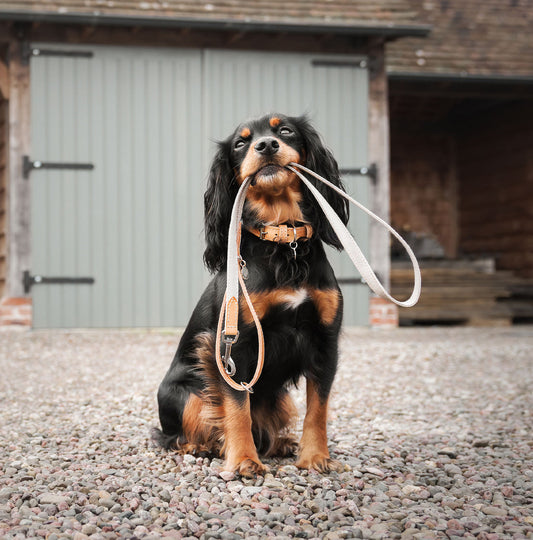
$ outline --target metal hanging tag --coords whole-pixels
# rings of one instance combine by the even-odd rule
[[[297,256],[297,251],[296,251],[298,246],[297,239],[297,232],[296,227],[297,226],[293,225],[293,240],[289,245],[293,252],[294,259],[296,260]]]
[[[241,274],[243,279],[246,280],[247,280],[249,276],[249,272],[247,267],[246,262],[242,257],[239,257],[239,261]]]
[[[293,251],[293,254],[295,260],[297,257],[297,251],[298,243],[295,241],[294,241],[290,243],[289,246]]]

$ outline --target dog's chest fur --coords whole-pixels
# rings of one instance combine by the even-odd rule
[[[340,292],[335,288],[320,289],[309,286],[301,286],[297,288],[288,287],[250,293],[250,297],[256,313],[261,321],[273,311],[282,312],[292,312],[293,316],[302,315],[302,311],[307,319],[311,317],[324,325],[328,325],[333,322],[337,314],[341,299]],[[252,314],[244,298],[241,301],[241,310],[243,321],[249,325],[253,322]],[[308,313],[310,307],[315,313]]]
[[[309,292],[304,288],[300,288],[292,291],[287,291],[281,298],[283,307],[284,305],[286,309],[296,309],[304,302],[309,298]]]

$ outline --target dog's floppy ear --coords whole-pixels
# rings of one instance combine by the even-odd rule
[[[207,188],[204,197],[204,213],[206,248],[204,252],[204,261],[209,271],[214,272],[221,270],[226,264],[227,253],[228,231],[232,207],[238,190],[238,186],[230,160],[230,139],[219,143],[219,147],[212,163],[208,178]]]
[[[305,166],[344,190],[340,177],[338,165],[330,150],[325,146],[319,134],[311,125],[307,118],[303,116],[296,119],[296,124],[303,139],[305,154]],[[307,191],[307,199],[309,206],[306,213],[310,213],[318,237],[326,243],[340,250],[342,246],[335,233],[313,196]],[[344,224],[348,223],[349,215],[349,209],[348,202],[334,191],[315,179],[310,175],[306,175],[325,198],[341,219]]]

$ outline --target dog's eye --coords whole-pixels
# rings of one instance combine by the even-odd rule
[[[245,146],[245,141],[241,140],[237,140],[234,145],[234,147],[236,150],[241,148]]]
[[[281,135],[289,135],[293,134],[293,130],[286,126],[284,126],[280,128],[279,133]]]

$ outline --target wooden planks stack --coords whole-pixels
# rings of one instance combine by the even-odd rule
[[[478,260],[455,260],[421,261],[422,283],[422,293],[419,303],[413,308],[399,308],[400,325],[417,324],[451,324],[490,325],[494,326],[509,325],[518,320],[533,319],[533,282],[515,277],[512,272],[495,270],[493,259],[480,259]],[[403,298],[408,296],[412,288],[412,272],[409,262],[398,261],[392,263],[391,276],[391,286],[394,297]]]

